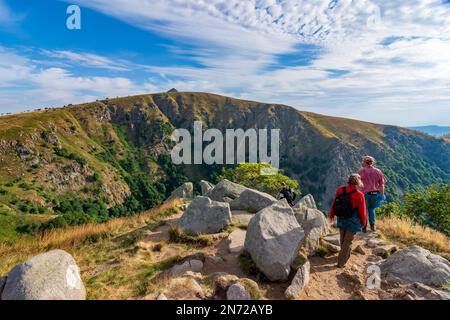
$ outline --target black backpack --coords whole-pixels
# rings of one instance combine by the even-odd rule
[[[337,196],[333,206],[333,211],[334,209],[335,216],[343,218],[348,218],[352,217],[356,209],[352,208],[351,202],[350,199],[351,194],[355,193],[358,190],[353,190],[347,194],[346,187],[343,187],[343,192],[338,196]]]
[[[295,200],[297,196],[297,194],[293,190],[289,188],[289,190],[288,190],[291,200],[291,201],[295,201]]]

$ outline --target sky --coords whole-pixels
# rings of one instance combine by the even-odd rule
[[[450,1],[436,0],[138,0],[87,0],[69,1],[47,0],[0,0],[0,113],[14,113],[37,108],[58,106],[91,101],[103,98],[166,91],[174,87],[180,91],[196,91],[216,93],[249,100],[290,105],[298,109],[378,123],[411,126],[434,124],[450,126]],[[74,4],[81,8],[81,30],[69,30],[66,25],[68,6]]]

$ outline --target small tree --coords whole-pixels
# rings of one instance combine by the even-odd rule
[[[280,183],[283,182],[298,194],[300,194],[300,190],[297,181],[291,179],[283,174],[280,169],[276,174],[269,175],[261,174],[262,169],[270,169],[272,168],[271,164],[259,163],[244,163],[232,168],[223,168],[219,179],[226,179],[244,186],[268,193],[277,198],[280,190]]]

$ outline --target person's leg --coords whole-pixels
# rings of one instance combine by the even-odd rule
[[[341,250],[338,259],[338,266],[342,268],[343,267],[345,266],[350,257],[352,248],[352,242],[355,234],[354,232],[344,231],[343,241],[341,244]]]
[[[370,196],[369,194],[365,194],[364,196],[366,207],[366,211],[369,212],[370,204]],[[367,231],[367,226],[369,223],[369,214],[367,214],[366,221],[366,227],[363,228],[363,232],[366,233]]]
[[[353,238],[354,240],[355,232],[351,232],[343,230],[343,233],[341,233],[341,239],[343,239],[341,243],[341,250],[338,257],[338,267],[344,267],[350,257],[352,248],[351,249]]]
[[[378,195],[369,195],[370,199],[369,204],[369,206],[367,207],[369,219],[369,223],[371,227],[372,231],[375,227],[376,218],[375,207],[376,202],[378,199]],[[367,205],[367,202],[366,203]]]

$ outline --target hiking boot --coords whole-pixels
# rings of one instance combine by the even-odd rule
[[[362,233],[367,233],[367,227],[364,227],[362,231],[364,232]]]
[[[370,227],[372,232],[375,232],[376,230],[376,229],[375,225],[371,225]]]

